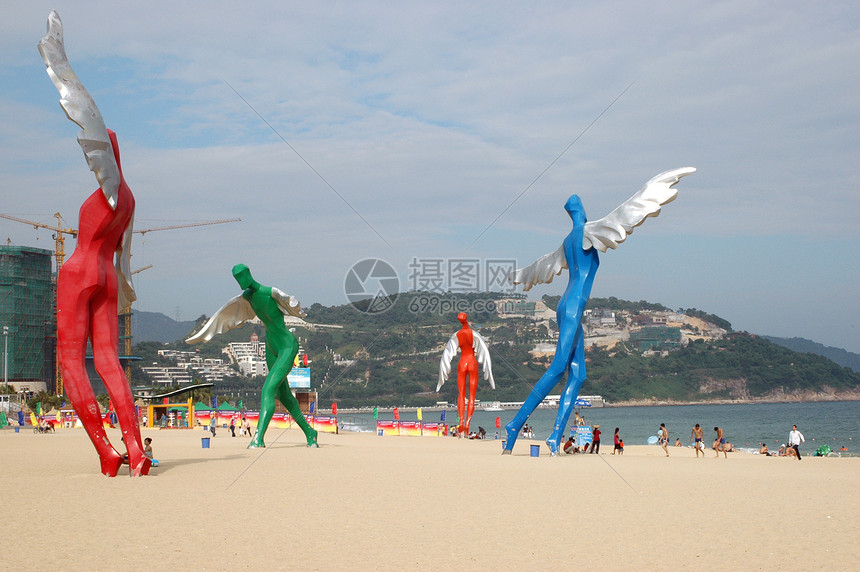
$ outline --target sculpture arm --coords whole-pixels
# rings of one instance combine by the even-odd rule
[[[186,339],[186,343],[193,344],[210,340],[216,335],[220,334],[238,326],[247,321],[253,319],[256,315],[253,310],[250,303],[240,294],[231,299],[216,312],[197,333]]]
[[[482,365],[484,379],[488,381],[492,389],[495,389],[494,379],[492,373],[492,367],[489,349],[487,343],[481,335],[474,331],[473,332],[473,346],[478,363]]]
[[[695,168],[687,167],[664,172],[654,177],[631,197],[602,219],[586,223],[583,230],[583,242],[582,247],[585,251],[592,247],[604,253],[609,248],[614,249],[625,240],[635,227],[643,223],[646,218],[659,216],[661,206],[667,204],[675,199],[678,191],[674,188],[681,178],[695,172]]]
[[[68,118],[82,128],[77,139],[85,155],[88,165],[95,175],[108,203],[112,209],[116,207],[121,176],[108,133],[98,107],[71,67],[65,52],[62,23],[56,11],[52,11],[48,17],[47,32],[40,42],[38,48],[47,67],[46,71],[60,94],[60,103]]]
[[[438,392],[449,376],[451,369],[451,361],[457,353],[459,348],[459,343],[456,332],[449,340],[444,348],[440,364],[439,374],[436,392]]]

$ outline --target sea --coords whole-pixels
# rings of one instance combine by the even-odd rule
[[[705,443],[709,448],[715,434],[713,427],[721,427],[727,440],[737,448],[758,451],[760,443],[766,443],[772,452],[788,441],[788,435],[795,423],[807,441],[800,448],[802,455],[809,455],[822,445],[829,445],[833,451],[848,456],[860,456],[860,401],[773,403],[609,407],[576,409],[589,426],[600,425],[603,445],[612,447],[614,429],[618,426],[625,445],[643,445],[648,443],[648,438],[656,435],[661,423],[666,424],[672,445],[678,436],[684,446],[690,446],[690,433],[696,422],[704,429]],[[475,411],[470,425],[473,432],[480,426],[486,430],[488,438],[504,439],[504,427],[516,414],[516,409],[500,411]],[[533,429],[533,442],[543,442],[551,433],[557,413],[556,409],[540,408],[533,413],[527,422]],[[338,422],[355,430],[374,431],[376,426],[371,413],[353,413],[345,411],[338,415]],[[441,420],[441,410],[422,410],[422,419],[426,422]],[[400,421],[417,421],[417,411],[399,411]],[[457,419],[457,409],[447,409],[445,422],[454,425]],[[379,410],[379,419],[390,420],[394,419],[392,410]],[[574,416],[570,416],[566,437]]]

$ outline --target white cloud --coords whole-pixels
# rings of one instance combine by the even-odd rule
[[[700,171],[682,181],[680,198],[603,261],[594,295],[624,295],[712,311],[753,332],[807,337],[860,352],[856,331],[858,226],[857,105],[858,8],[851,2],[770,4],[657,2],[586,6],[567,3],[252,3],[209,2],[202,8],[167,2],[58,5],[37,1],[0,10],[1,121],[2,211],[29,215],[49,224],[58,210],[73,224],[78,206],[95,184],[74,141],[75,128],[63,116],[36,49],[49,10],[56,7],[64,20],[69,57],[120,138],[126,175],[138,200],[138,228],[189,220],[242,217],[242,223],[152,234],[136,250],[134,265],[155,264],[138,277],[141,308],[193,316],[214,311],[235,290],[228,268],[241,260],[260,276],[310,302],[341,303],[343,278],[350,264],[368,255],[390,259],[404,274],[411,256],[505,256],[526,263],[555,248],[570,227],[562,205],[571,192],[580,194],[592,219],[605,214],[657,172],[690,164]],[[634,85],[475,244],[470,244],[632,81]],[[51,247],[49,234],[0,220],[0,231],[19,244]],[[308,163],[303,162],[224,82],[228,82]],[[802,273],[804,288],[786,288]]]

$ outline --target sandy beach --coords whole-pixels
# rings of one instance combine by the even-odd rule
[[[7,428],[0,432],[0,469],[3,485],[2,566],[9,570],[90,569],[287,570],[467,568],[481,570],[527,569],[536,566],[595,566],[603,570],[852,570],[858,568],[860,458],[805,458],[801,461],[737,453],[715,460],[711,451],[697,460],[690,448],[671,448],[668,459],[657,446],[628,446],[623,457],[608,454],[549,457],[543,445],[540,457],[530,457],[530,441],[519,440],[512,456],[501,456],[501,442],[425,437],[381,437],[367,433],[320,434],[320,449],[308,449],[298,430],[269,430],[266,450],[246,450],[247,439],[219,432],[207,450],[201,447],[202,430],[146,430],[161,465],[144,478],[108,478],[99,474],[97,457],[83,430],[69,428],[48,436]],[[119,432],[111,430],[111,440],[119,443]]]

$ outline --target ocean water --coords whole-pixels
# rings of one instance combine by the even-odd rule
[[[672,444],[677,436],[685,446],[690,445],[690,434],[694,424],[699,423],[704,430],[705,442],[709,449],[715,435],[714,426],[723,428],[726,439],[736,447],[758,448],[760,442],[765,442],[773,452],[786,441],[794,423],[807,440],[800,448],[802,455],[812,454],[819,446],[827,444],[836,452],[844,445],[852,455],[860,455],[860,401],[841,402],[773,403],[708,405],[645,406],[627,407],[583,408],[576,409],[589,425],[599,424],[603,433],[601,444],[611,450],[614,428],[618,427],[626,445],[645,445],[649,436],[656,435],[661,422],[666,423]],[[504,425],[514,417],[516,410],[506,410],[498,412],[475,411],[470,428],[475,431],[478,426],[485,428],[489,438],[493,438],[498,430],[500,439],[504,438]],[[557,409],[537,409],[527,422],[534,429],[534,442],[541,442],[548,437],[555,422]],[[338,416],[340,422],[353,422],[366,430],[374,430],[372,414],[354,414],[345,412]],[[423,410],[424,422],[439,421],[440,412]],[[400,411],[400,420],[415,421],[417,417],[416,411]],[[446,422],[453,425],[457,418],[456,409],[446,411]],[[393,419],[392,411],[380,411],[379,419]],[[496,417],[500,419],[501,429],[496,429]]]

